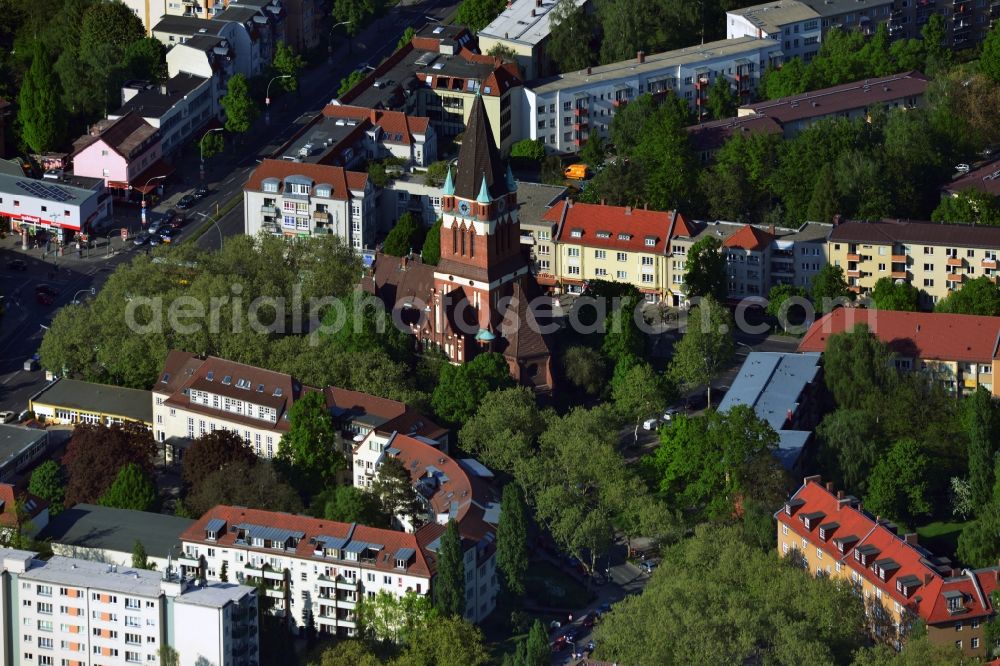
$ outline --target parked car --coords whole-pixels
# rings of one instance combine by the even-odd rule
[[[596,646],[593,640],[589,640],[585,648],[585,653],[590,654],[594,652]]]
[[[568,645],[567,640],[565,636],[558,636],[553,642],[551,646],[552,652],[560,652],[564,650]]]
[[[145,244],[149,241],[150,235],[146,232],[141,232],[134,237],[133,242],[134,246],[141,246]]]
[[[642,425],[643,429],[648,431],[657,429],[658,423],[658,418],[651,418],[644,421]]]
[[[174,239],[177,235],[177,232],[173,228],[169,227],[165,227],[159,231],[159,236],[161,241],[165,243],[172,243]]]
[[[150,234],[148,240],[149,246],[156,246],[160,245],[162,241],[160,236],[157,234]]]
[[[0,413],[0,423],[6,424],[15,421],[17,417],[16,413],[12,411],[4,411]]]
[[[962,163],[955,166],[955,171],[963,173],[969,173],[970,169],[970,165]]]
[[[210,194],[211,192],[209,188],[205,186],[199,186],[195,191],[193,195],[196,200],[202,199]]]
[[[38,303],[44,305],[52,305],[59,292],[50,286],[45,284],[40,284],[35,287],[35,295]]]
[[[580,629],[573,627],[569,627],[563,635],[563,636],[566,641],[575,642],[580,636]]]
[[[176,212],[170,217],[169,226],[171,229],[178,230],[182,229],[188,222],[188,218],[186,214],[178,212]]]
[[[20,271],[26,271],[28,267],[27,262],[22,259],[16,258],[8,261],[6,266],[10,269]]]
[[[639,566],[641,570],[645,573],[650,574],[656,569],[660,561],[656,559],[649,559],[641,562]]]
[[[684,411],[683,407],[679,406],[672,406],[667,409],[664,413],[662,418],[666,421],[670,421],[671,420],[678,415],[683,413]]]
[[[589,613],[582,618],[581,625],[585,628],[592,628],[594,625],[596,617],[595,617],[594,613]]]
[[[146,229],[147,232],[152,235],[158,233],[166,224],[166,219],[159,219],[150,223]]]
[[[28,372],[37,370],[39,369],[39,365],[37,360],[33,358],[25,359],[23,366],[23,370]]]
[[[191,194],[183,196],[176,205],[178,209],[185,210],[193,206],[196,202],[196,198]]]

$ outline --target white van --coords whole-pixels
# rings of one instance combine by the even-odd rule
[[[654,418],[650,418],[643,422],[643,429],[648,431],[656,429],[658,424],[658,419]]]

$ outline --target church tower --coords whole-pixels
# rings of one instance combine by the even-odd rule
[[[502,298],[512,294],[515,284],[521,284],[529,273],[529,261],[521,246],[516,184],[509,168],[504,163],[496,146],[482,98],[476,95],[459,152],[456,171],[449,170],[442,192],[442,218],[439,262],[434,274],[435,299],[441,299],[434,309],[436,330],[444,330],[448,324],[461,340],[447,345],[445,351],[453,361],[462,362],[474,352],[464,346],[473,339],[479,349],[494,349],[493,343],[500,335],[499,328],[504,316]]]

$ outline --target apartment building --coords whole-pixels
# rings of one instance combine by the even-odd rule
[[[178,560],[184,573],[196,573],[217,581],[225,562],[228,577],[254,586],[263,581],[267,605],[272,612],[288,619],[293,627],[304,628],[311,617],[319,634],[354,636],[357,628],[356,606],[359,601],[385,590],[398,597],[410,591],[423,596],[429,595],[434,569],[434,555],[429,553],[417,535],[296,515],[220,505],[210,510],[181,535],[183,554]]]
[[[411,42],[398,49],[352,89],[332,103],[400,111],[410,116],[427,117],[439,137],[450,141],[465,130],[477,97],[481,98],[497,146],[503,154],[508,153],[511,144],[522,137],[516,134],[519,125],[517,97],[522,84],[517,65],[471,51],[473,37],[465,27],[429,24],[418,31]]]
[[[990,28],[1000,15],[1000,4],[992,0],[943,0],[939,2],[931,0],[918,0],[909,2],[900,0],[894,3],[889,22],[889,34],[893,39],[908,38],[919,38],[923,27],[934,13],[943,17],[946,33],[946,44],[954,49],[967,48],[981,44],[986,37]]]
[[[713,161],[715,155],[722,146],[731,139],[737,136],[748,137],[755,134],[782,134],[782,128],[774,119],[764,115],[751,114],[738,117],[727,118],[691,125],[685,128],[691,138],[692,145],[702,164],[707,164]]]
[[[357,252],[375,247],[377,224],[375,192],[366,172],[347,171],[342,167],[272,159],[264,159],[252,173],[244,187],[244,218],[246,235],[255,235],[261,231],[289,238],[332,234],[338,236]]]
[[[18,529],[22,535],[34,538],[49,525],[49,502],[26,491],[17,489],[12,483],[0,482],[0,537],[6,540],[11,538]]]
[[[861,500],[834,489],[832,483],[823,485],[819,476],[807,476],[800,487],[776,514],[778,551],[782,556],[795,557],[802,566],[812,573],[849,581],[856,594],[864,599],[870,622],[885,638],[900,646],[916,620],[922,621],[932,642],[955,647],[963,657],[987,658],[994,646],[985,645],[984,626],[996,613],[991,596],[1000,585],[1000,566],[974,570],[954,568],[948,558],[934,555],[919,543],[916,533],[900,535],[897,527],[864,511]]]
[[[531,261],[531,269],[537,280],[540,276],[544,276],[538,284],[552,285],[554,254],[554,237],[558,227],[558,220],[545,220],[545,216],[551,208],[567,197],[567,187],[518,181],[517,186],[520,224],[521,228],[521,244],[527,247]]]
[[[895,368],[906,371],[920,371],[947,390],[965,395],[982,387],[996,397],[1000,392],[1000,388],[993,379],[1000,370],[996,360],[1000,357],[1000,318],[993,317],[939,313],[904,312],[855,308],[841,308],[831,312],[814,322],[798,347],[799,352],[824,352],[830,336],[850,331],[855,325],[864,324],[893,351]]]
[[[708,91],[716,77],[725,77],[740,100],[749,100],[766,67],[780,57],[780,45],[770,40],[745,37],[732,40],[723,40],[651,55],[640,52],[634,59],[556,75],[524,87],[520,103],[520,137],[541,141],[549,151],[561,153],[577,152],[592,135],[606,136],[616,110],[646,92],[659,99],[671,92],[687,102],[700,115],[704,115]]]
[[[56,444],[48,431],[14,424],[0,424],[0,481],[6,482],[13,481],[37,462],[49,454]]]
[[[807,61],[818,53],[823,36],[832,28],[847,30],[860,30],[867,35],[874,34],[878,24],[889,22],[893,14],[894,0],[779,0],[728,11],[726,17],[727,38],[746,36],[771,39],[781,44],[785,61],[797,56]]]
[[[555,73],[555,67],[545,52],[551,29],[551,14],[559,0],[512,0],[500,14],[486,27],[478,33],[478,41],[481,52],[487,53],[495,47],[500,46],[511,50],[516,56],[516,61],[521,70],[524,80],[529,81]],[[589,11],[591,3],[587,0],[571,0],[577,6]],[[582,43],[580,48],[587,48]]]
[[[467,618],[478,622],[493,611],[499,590],[493,546],[500,515],[500,496],[491,471],[474,459],[454,459],[441,449],[440,444],[422,437],[412,437],[396,432],[374,432],[354,447],[351,458],[353,483],[358,488],[370,488],[383,462],[390,457],[398,459],[409,473],[423,510],[420,516],[395,516],[403,531],[420,533],[426,528],[435,531],[454,519],[466,546],[465,550],[475,549],[477,556],[466,558],[466,596]]]
[[[793,96],[747,104],[738,108],[738,116],[768,116],[781,126],[785,138],[791,138],[810,126],[828,118],[869,119],[872,108],[899,109],[905,110],[920,107],[930,79],[918,72],[913,71],[875,79],[869,79],[817,90]]]
[[[325,0],[281,0],[280,4],[271,0],[127,0],[129,5],[145,3],[152,4],[158,8],[151,22],[155,25],[158,19],[164,15],[208,19],[215,18],[231,6],[264,9],[282,19],[283,27],[283,39],[297,52],[322,46],[325,36],[322,27],[327,8]],[[147,34],[151,31],[150,25],[146,24]]]
[[[216,80],[181,72],[158,86],[141,82],[133,82],[123,87],[123,105],[113,113],[108,114],[108,119],[113,121],[132,113],[142,118],[148,124],[159,130],[161,155],[166,156],[180,149],[187,140],[219,115],[220,106],[214,95],[216,90]],[[150,184],[137,182],[136,186],[145,190],[150,188]],[[171,173],[169,168],[163,165],[165,170],[149,176]]]
[[[541,243],[536,249],[539,283],[570,293],[581,293],[589,280],[596,279],[628,283],[637,287],[648,302],[658,302],[668,296],[670,289],[667,261],[673,235],[689,233],[690,224],[679,211],[663,212],[595,204],[575,203],[567,199],[551,207],[541,220],[555,227],[551,259],[542,254],[548,247]]]
[[[38,666],[139,663],[160,663],[161,649],[174,649],[182,666],[207,663],[230,666],[258,663],[257,597],[254,588],[235,584],[198,585],[179,577],[173,570],[161,573],[60,556],[42,560],[32,551],[0,549],[4,585],[0,589],[4,610],[2,617],[4,652],[13,657],[10,663]]]
[[[294,401],[307,393],[321,390],[303,385],[290,375],[271,371],[214,357],[205,358],[173,349],[168,355],[160,379],[152,390],[153,431],[156,441],[190,441],[207,432],[218,430],[229,430],[242,435],[258,456],[270,459],[276,455],[282,434],[289,429],[289,411]],[[438,442],[447,442],[448,431],[403,403],[334,387],[322,389],[332,421],[348,440],[366,435],[373,430],[396,431]]]
[[[952,291],[960,288],[965,281],[982,276],[997,279],[997,253],[1000,249],[1000,229],[982,226],[895,220],[885,220],[876,222],[848,221],[835,225],[830,235],[828,247],[830,263],[843,268],[851,290],[861,295],[871,291],[878,279],[886,277],[908,283],[920,291],[920,305],[928,309]]]
[[[102,179],[105,186],[113,192],[127,191],[131,183],[140,184],[162,172],[163,166],[159,164],[161,151],[159,130],[147,123],[138,113],[129,112],[115,120],[103,120],[93,125],[88,133],[74,142],[73,169],[74,175]]]
[[[1000,162],[994,160],[977,169],[971,171],[963,176],[948,183],[944,186],[942,196],[959,196],[962,192],[974,191],[994,197],[1000,197]]]

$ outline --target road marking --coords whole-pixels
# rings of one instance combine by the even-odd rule
[[[16,371],[12,373],[7,377],[7,378],[3,380],[0,384],[5,385],[16,376],[21,371]]]

